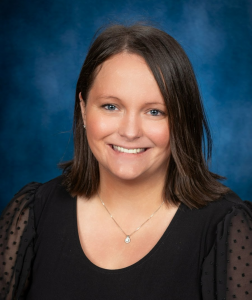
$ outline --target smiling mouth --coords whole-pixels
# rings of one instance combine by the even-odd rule
[[[114,150],[118,152],[126,153],[135,154],[141,153],[146,151],[149,148],[139,148],[129,149],[114,145],[111,145],[113,149]]]

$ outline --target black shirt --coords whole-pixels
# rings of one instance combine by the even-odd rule
[[[7,245],[2,235],[3,243],[8,247],[3,256],[4,269],[0,266],[3,278],[2,282],[5,289],[1,291],[2,299],[14,299],[5,297],[8,289],[18,295],[18,299],[36,300],[81,299],[118,299],[122,300],[149,299],[193,300],[234,299],[251,299],[252,292],[252,218],[250,202],[243,202],[232,192],[201,209],[190,209],[182,203],[170,224],[158,242],[148,254],[136,263],[126,268],[115,270],[107,270],[94,265],[85,255],[80,244],[77,227],[76,206],[76,198],[71,197],[61,184],[62,176],[42,185],[35,183],[29,184],[17,194],[3,213],[3,226],[9,230],[4,236],[9,238]],[[18,235],[22,235],[21,242],[17,243]],[[7,223],[14,211],[12,222]],[[17,247],[18,254],[12,254]],[[14,289],[9,285],[16,283]],[[24,289],[25,281],[28,288]],[[13,221],[18,222],[15,227]],[[3,273],[7,271],[8,275]]]

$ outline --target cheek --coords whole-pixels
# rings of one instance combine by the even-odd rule
[[[87,116],[87,133],[88,139],[91,143],[94,140],[98,140],[105,137],[110,134],[115,130],[115,126],[114,121],[113,123],[111,119],[108,123],[107,117],[101,116],[101,114],[95,114],[95,113]]]
[[[158,125],[157,127],[154,123],[154,125],[149,127],[148,131],[148,135],[149,137],[157,147],[164,148],[169,148],[170,142],[170,137],[169,128],[167,123],[164,124],[161,125],[163,126]]]

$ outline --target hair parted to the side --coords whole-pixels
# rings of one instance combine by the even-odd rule
[[[209,171],[207,163],[211,157],[212,141],[210,132],[193,69],[187,56],[178,42],[165,32],[150,26],[136,24],[131,26],[115,25],[110,26],[100,33],[91,46],[81,70],[76,89],[73,131],[74,131],[74,156],[72,161],[60,165],[64,169],[65,179],[64,184],[69,192],[73,195],[82,195],[89,198],[97,192],[99,185],[99,167],[96,159],[90,150],[83,125],[79,96],[80,91],[84,102],[87,102],[88,95],[97,74],[99,66],[113,55],[123,52],[134,53],[144,58],[154,76],[162,94],[167,108],[170,136],[171,155],[163,192],[164,200],[178,205],[181,201],[191,208],[198,208],[204,206],[209,202],[217,199],[230,190],[219,182],[223,177]]]

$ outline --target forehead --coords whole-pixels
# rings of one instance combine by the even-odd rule
[[[141,56],[134,54],[124,52],[113,56],[104,62],[99,69],[90,92],[90,96],[95,93],[96,94],[112,94],[116,97],[122,98],[126,97],[137,98],[141,98],[143,97],[159,99],[163,102],[163,98],[160,91],[157,83],[149,67],[145,61]]]

